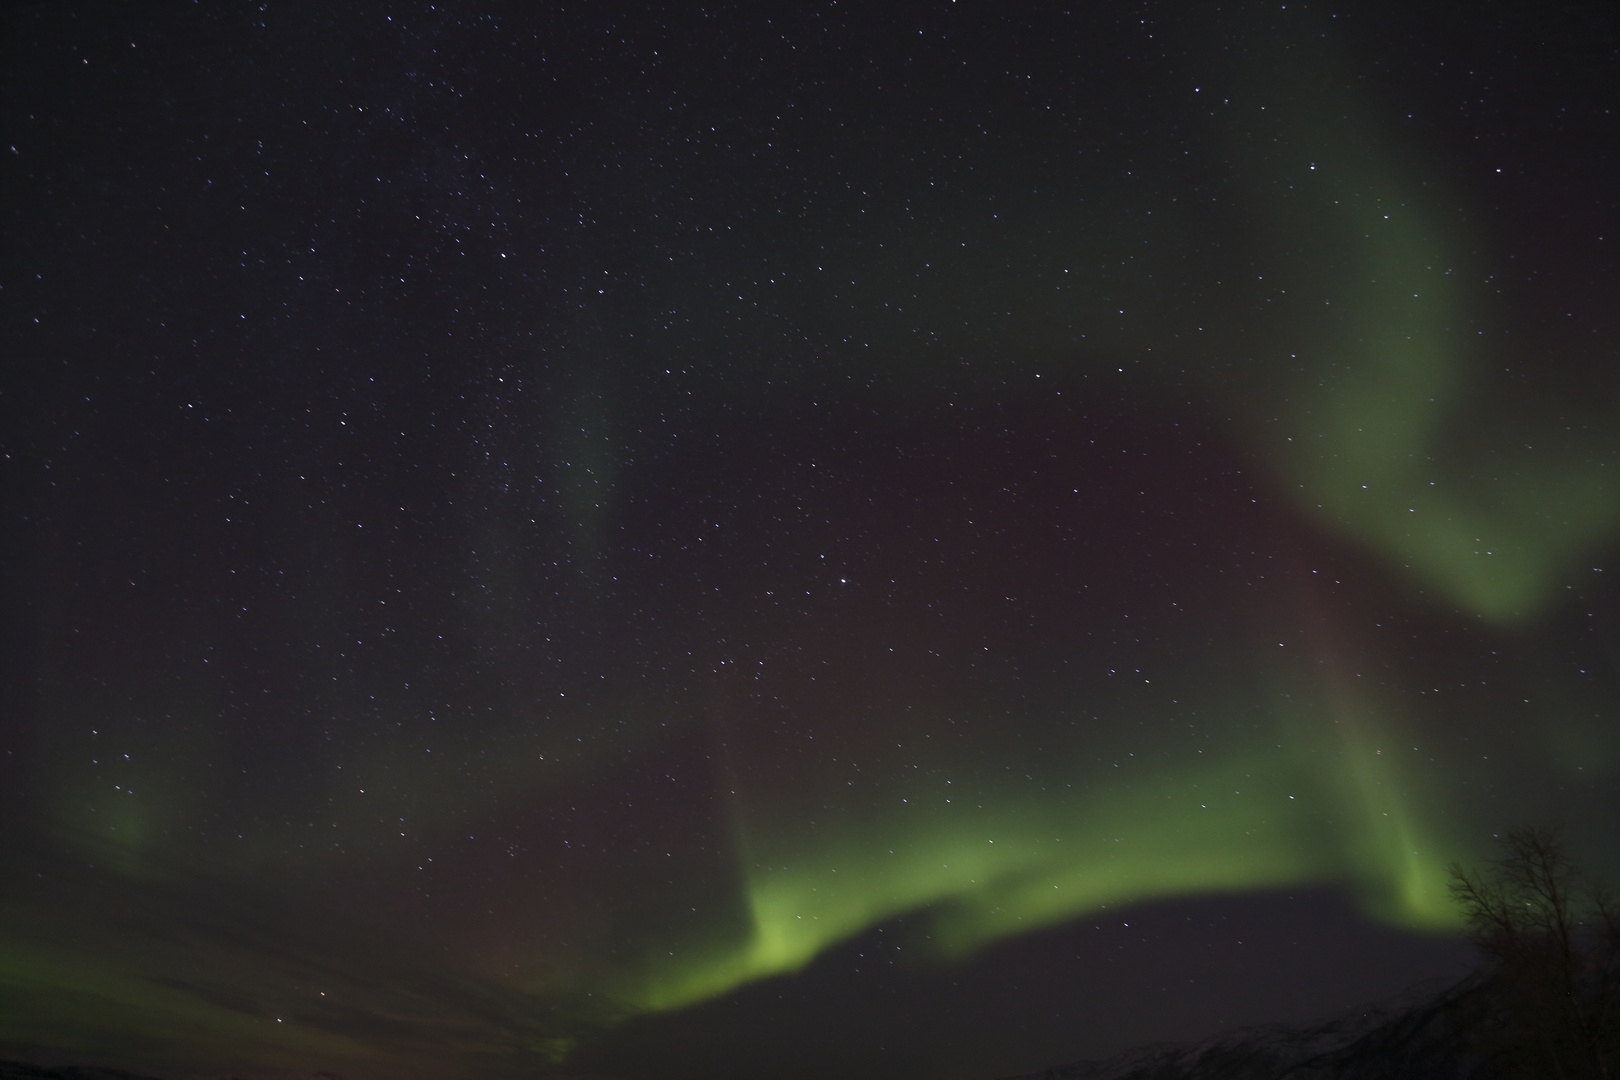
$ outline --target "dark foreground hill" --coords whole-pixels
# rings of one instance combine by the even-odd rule
[[[1477,974],[1452,985],[1425,984],[1404,994],[1323,1023],[1304,1026],[1267,1025],[1242,1029],[1194,1043],[1160,1044],[1130,1050],[1105,1060],[1072,1063],[1006,1080],[1508,1080],[1511,1071],[1502,1061],[1500,1005],[1488,980]],[[0,1080],[157,1080],[146,1075],[91,1067],[44,1067],[0,1060]]]
[[[1432,984],[1328,1022],[1302,1027],[1271,1025],[1241,1029],[1196,1043],[1160,1044],[1127,1051],[1109,1059],[1068,1064],[1007,1080],[1499,1080],[1507,1076],[1491,1034],[1493,1010],[1488,988],[1477,975],[1437,991]]]
[[[146,1074],[89,1066],[69,1066],[47,1067],[15,1061],[0,1060],[0,1080],[160,1080]]]
[[[1304,1027],[1270,1025],[1241,1029],[1196,1043],[1161,1044],[1129,1050],[1110,1059],[1069,1064],[1007,1080],[1504,1080],[1507,1074],[1494,1063],[1488,1039],[1480,1034],[1489,1027],[1491,1004],[1484,982],[1476,975],[1438,990],[1432,983],[1331,1021]],[[0,1060],[0,1080],[158,1080],[141,1074],[91,1067],[44,1067]]]

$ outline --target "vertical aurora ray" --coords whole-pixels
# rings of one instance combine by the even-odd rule
[[[1308,583],[1300,589],[1300,622],[1311,645],[1316,723],[1299,722],[1295,728],[1322,760],[1318,779],[1337,796],[1341,818],[1341,865],[1348,868],[1368,909],[1388,920],[1431,930],[1457,924],[1444,869],[1462,845],[1438,827],[1443,817],[1429,799],[1445,786],[1437,777],[1420,777],[1407,761],[1397,727],[1411,728],[1410,717],[1401,725],[1398,710],[1355,668],[1377,669],[1376,650],[1349,648],[1343,632],[1322,602],[1317,588]]]

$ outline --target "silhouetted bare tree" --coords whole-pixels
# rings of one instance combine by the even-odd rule
[[[1575,1080],[1620,1077],[1620,911],[1611,892],[1577,872],[1557,831],[1542,826],[1509,831],[1498,839],[1501,854],[1477,875],[1453,864],[1451,890],[1468,917],[1472,940],[1493,962],[1488,981],[1501,1006],[1504,1024],[1496,1040],[1508,1068],[1529,1076]]]

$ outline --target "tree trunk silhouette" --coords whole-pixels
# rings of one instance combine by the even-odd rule
[[[1610,892],[1579,875],[1556,829],[1529,827],[1508,832],[1497,839],[1501,854],[1477,875],[1453,864],[1451,891],[1467,916],[1472,940],[1493,963],[1487,979],[1500,1013],[1500,1029],[1487,1033],[1509,1074],[1573,1080],[1620,1077],[1620,912]]]

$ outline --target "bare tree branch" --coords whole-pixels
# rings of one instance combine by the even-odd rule
[[[1620,1056],[1620,906],[1606,889],[1581,877],[1556,829],[1531,827],[1508,832],[1497,840],[1501,853],[1483,874],[1472,874],[1457,864],[1450,867],[1452,895],[1465,914],[1473,943],[1493,961],[1492,980],[1507,1016],[1504,1044],[1528,1075],[1553,1076],[1569,1080],[1615,1077]]]

